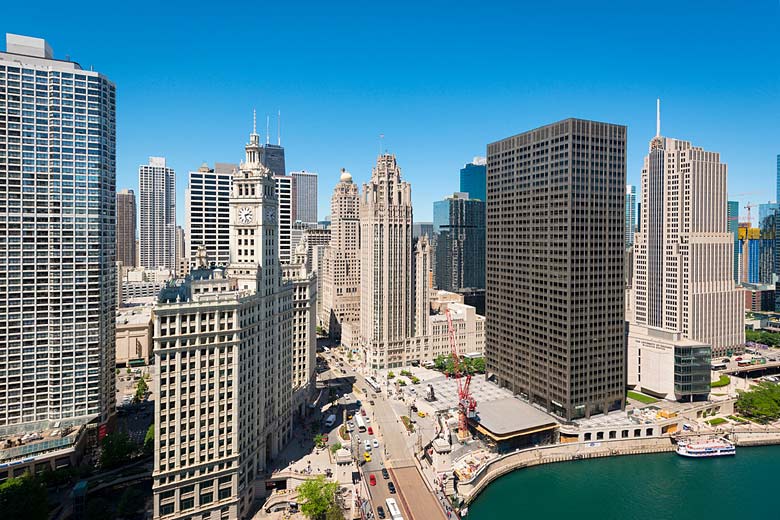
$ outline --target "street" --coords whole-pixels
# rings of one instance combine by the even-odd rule
[[[360,400],[370,420],[366,425],[372,427],[375,435],[353,431],[353,440],[360,448],[358,454],[362,456],[364,449],[363,444],[366,439],[379,441],[379,447],[371,450],[371,461],[361,466],[361,473],[368,485],[371,473],[376,477],[376,486],[368,486],[375,519],[377,506],[382,506],[386,511],[385,498],[395,498],[403,513],[405,519],[419,519],[432,520],[445,518],[444,512],[427,486],[415,464],[411,447],[417,439],[416,434],[408,434],[400,418],[399,409],[403,411],[406,405],[395,402],[396,409],[387,399],[387,391],[374,392],[366,382],[364,377],[353,370],[347,363],[343,363],[341,376],[354,380],[353,391],[354,398]],[[332,352],[324,356],[329,360],[331,368],[337,367],[338,362]],[[397,494],[390,494],[388,487],[389,480],[393,482],[397,490]],[[390,480],[383,479],[381,472],[383,466],[389,470]]]

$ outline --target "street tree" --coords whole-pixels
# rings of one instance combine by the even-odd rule
[[[338,509],[336,502],[336,492],[338,488],[338,483],[326,480],[325,475],[318,475],[316,478],[308,480],[300,485],[297,489],[301,506],[301,512],[310,519],[315,519],[320,520],[328,518],[327,516],[334,508]]]

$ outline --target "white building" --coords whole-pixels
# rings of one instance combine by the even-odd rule
[[[304,416],[306,412],[306,406],[311,400],[315,389],[316,347],[316,312],[317,290],[317,276],[307,264],[307,249],[305,240],[299,243],[293,256],[293,262],[282,266],[284,279],[293,284],[292,341],[292,375],[293,409],[298,416]]]
[[[230,262],[227,268],[210,268],[205,248],[199,249],[196,266],[187,278],[163,289],[155,309],[154,354],[159,371],[158,398],[155,404],[154,519],[215,518],[246,519],[256,493],[257,479],[291,437],[293,284],[283,282],[278,257],[278,206],[272,173],[260,161],[261,148],[258,135],[254,131],[246,148],[246,160],[234,177],[230,203]]]
[[[401,173],[394,155],[384,154],[379,156],[370,181],[364,185],[360,200],[360,266],[361,270],[360,303],[360,345],[363,350],[366,363],[371,369],[380,369],[400,367],[406,365],[406,347],[408,339],[413,335],[412,262],[412,214],[411,185],[401,179]]]
[[[81,431],[85,423],[107,423],[115,408],[115,321],[117,276],[115,263],[116,151],[116,86],[100,72],[85,70],[75,61],[55,59],[51,48],[44,39],[6,34],[6,52],[0,52],[0,175],[0,364],[0,441],[4,445],[6,434],[35,432],[52,425]],[[48,454],[38,454],[32,444],[9,451],[0,446],[0,459],[6,467],[18,468],[14,475],[27,469],[38,471],[53,449],[41,446]],[[58,457],[69,461],[73,446],[63,441]]]
[[[139,166],[140,229],[140,266],[151,268],[164,267],[170,269],[176,269],[175,247],[176,239],[176,224],[175,207],[176,203],[175,178],[175,173],[173,169],[166,166],[166,159],[162,157],[149,157],[149,164]]]
[[[339,184],[335,186],[331,202],[331,221],[329,242],[323,253],[321,274],[320,272],[322,290],[321,305],[318,311],[318,323],[328,332],[331,338],[341,338],[343,323],[354,323],[357,327],[360,317],[360,287],[361,281],[360,258],[360,199],[357,185],[353,183],[352,175],[342,168]]]
[[[204,163],[198,170],[189,172],[188,188],[185,193],[187,256],[192,263],[200,245],[205,246],[210,260],[219,266],[228,265],[230,258],[229,231],[230,219],[230,206],[229,202],[232,183],[233,171],[239,167],[235,164],[216,162],[213,169]]]
[[[744,303],[742,291],[733,284],[733,235],[727,230],[727,165],[721,162],[719,153],[706,151],[687,142],[660,136],[660,121],[657,135],[651,140],[649,154],[645,157],[641,181],[641,198],[640,231],[636,233],[633,247],[632,314],[628,340],[628,384],[658,396],[679,399],[701,399],[709,393],[710,373],[710,354],[720,356],[729,351],[742,349],[744,344]],[[665,362],[646,363],[651,356]]]
[[[310,225],[316,225],[318,221],[317,218],[318,210],[317,199],[318,191],[317,187],[318,179],[317,173],[304,171],[294,171],[289,174],[294,180],[294,197],[296,212],[294,219]]]

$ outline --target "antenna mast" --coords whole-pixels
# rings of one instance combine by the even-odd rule
[[[656,132],[656,137],[660,137],[661,133],[661,129],[660,110],[660,98],[657,98],[657,111]]]
[[[278,123],[277,127],[278,137],[277,136],[278,143],[277,141],[278,146],[281,146],[281,112],[279,109],[278,114]]]

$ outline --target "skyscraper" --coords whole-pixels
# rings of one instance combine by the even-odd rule
[[[0,215],[0,367],[0,435],[41,431],[56,425],[61,436],[38,445],[33,441],[0,454],[0,460],[20,471],[39,472],[42,464],[68,458],[83,430],[78,427],[90,422],[107,423],[115,408],[116,220],[116,96],[114,83],[97,71],[85,70],[75,61],[55,59],[51,48],[44,39],[6,34],[6,52],[0,52],[0,104],[4,120],[17,122],[0,125]],[[64,429],[75,426],[70,436]]]
[[[353,181],[351,174],[342,168],[339,182],[334,189],[331,201],[331,215],[330,240],[325,249],[322,261],[322,271],[317,275],[322,277],[322,304],[319,313],[319,322],[332,338],[339,338],[341,334],[341,327],[344,322],[358,324],[360,317],[360,289],[361,285],[360,252],[360,198],[357,185]]]
[[[739,240],[739,201],[728,201],[728,210],[727,214],[728,226],[728,230],[733,236],[733,276],[735,284],[740,283],[739,256],[739,249],[740,245]]]
[[[275,176],[282,176],[286,175],[285,154],[284,148],[279,144],[275,145],[267,143],[261,146],[261,160],[264,165],[270,169]]]
[[[274,175],[275,186],[278,203],[279,247],[279,260],[283,263],[288,263],[291,261],[292,253],[296,245],[292,243],[292,224],[296,221],[295,208],[293,200],[295,178],[283,175]]]
[[[136,252],[135,248],[136,238],[136,219],[137,219],[135,195],[133,190],[123,189],[117,193],[116,222],[116,233],[117,261],[122,262],[125,267],[135,267],[136,263]]]
[[[776,179],[776,201],[780,202],[780,154],[778,154],[777,157]]]
[[[318,178],[317,173],[302,171],[296,172],[291,172],[290,176],[294,179],[294,194],[293,198],[295,202],[295,219],[309,225],[317,225],[317,201],[318,191],[317,186]]]
[[[633,245],[635,228],[636,228],[636,187],[632,185],[626,185],[626,198],[625,202],[626,206],[625,211],[626,216],[625,227],[625,247],[628,249]]]
[[[487,172],[486,159],[483,157],[474,157],[473,161],[465,165],[460,171],[460,192],[469,193],[471,198],[486,201],[487,194],[486,179],[486,170]]]
[[[229,262],[230,255],[229,244],[230,212],[229,200],[231,191],[233,172],[239,168],[236,164],[216,162],[213,169],[204,163],[197,171],[189,171],[189,183],[185,194],[186,214],[186,232],[188,256],[191,262],[195,259],[199,246],[205,246],[209,260],[217,265],[226,266]]]
[[[727,170],[718,153],[707,151],[688,142],[660,136],[660,121],[656,135],[651,141],[642,172],[642,196],[641,232],[636,234],[634,248],[634,321],[630,324],[628,342],[628,384],[663,397],[685,400],[706,398],[710,389],[710,355],[721,356],[744,345],[744,301],[742,292],[733,283],[733,234],[728,230]]]
[[[778,272],[776,247],[777,243],[776,229],[777,225],[776,221],[778,209],[780,209],[780,203],[771,203],[759,204],[759,220],[758,224],[760,231],[760,236],[758,276],[759,283],[764,284],[774,283],[774,276]]]
[[[175,173],[173,169],[166,166],[166,160],[162,157],[149,157],[149,165],[139,165],[140,210],[140,262],[142,267],[151,268],[165,267],[172,270],[176,269],[175,256],[176,221],[175,208]]]
[[[626,126],[575,119],[569,119],[488,144],[487,187],[487,307],[486,360],[488,372],[495,375],[499,384],[568,420],[623,408],[625,399],[624,345],[624,309]]]
[[[379,156],[370,181],[364,185],[360,200],[360,254],[361,258],[360,315],[360,344],[364,352],[367,365],[372,369],[380,369],[404,366],[407,342],[412,334],[413,311],[412,294],[412,214],[411,185],[401,179],[401,172],[394,155],[384,154]]]
[[[292,367],[292,284],[283,281],[277,248],[278,231],[277,206],[272,173],[260,161],[259,137],[254,131],[245,149],[247,158],[234,178],[230,201],[230,262],[228,268],[210,266],[205,247],[199,248],[191,275],[161,290],[155,310],[155,360],[160,372],[159,397],[155,402],[154,491],[153,518],[246,518],[254,498],[257,477],[268,469],[268,461],[277,455],[291,436]]]
[[[485,200],[470,199],[470,194],[457,192],[443,201],[435,201],[433,205],[434,220],[433,227],[435,239],[435,286],[439,289],[456,292],[469,288],[478,289],[485,289],[485,242],[486,238],[485,217]]]
[[[418,337],[428,336],[430,332],[430,322],[429,318],[430,310],[430,291],[432,288],[432,265],[433,259],[431,245],[428,236],[424,234],[417,241],[415,245],[415,281],[413,286],[415,293],[415,304],[414,335]]]

